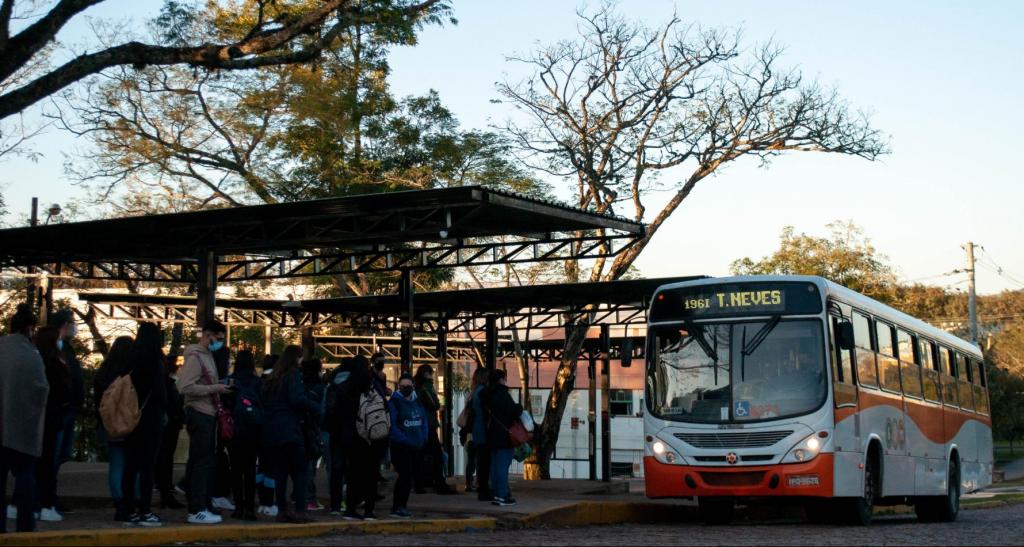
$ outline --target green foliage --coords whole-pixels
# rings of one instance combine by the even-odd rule
[[[780,237],[780,248],[773,253],[758,260],[747,257],[734,261],[730,267],[734,275],[811,275],[820,276],[889,304],[895,300],[896,276],[886,257],[880,254],[865,235],[862,229],[849,221],[837,221],[827,225],[831,235],[823,237],[803,233],[797,234],[792,226],[785,227]]]
[[[996,439],[1014,442],[1020,441],[1024,436],[1024,376],[992,365],[992,361],[988,361],[987,373],[993,421],[993,434]]]

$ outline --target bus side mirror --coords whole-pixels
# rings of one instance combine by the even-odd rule
[[[633,338],[624,338],[621,343],[619,348],[621,365],[622,368],[631,368],[632,357],[634,346]]]
[[[854,335],[853,326],[851,322],[845,320],[838,322],[837,329],[837,343],[841,350],[852,350],[854,346]]]

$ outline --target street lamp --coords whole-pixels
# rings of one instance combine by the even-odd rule
[[[48,224],[52,218],[60,215],[62,210],[61,206],[56,203],[51,204],[47,210],[47,218],[44,224]]]

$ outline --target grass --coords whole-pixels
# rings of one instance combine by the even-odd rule
[[[965,508],[987,508],[1024,503],[1024,494],[1020,493],[1012,493],[1008,494],[998,494],[990,498],[983,498],[967,499],[961,500],[961,505]]]
[[[1015,443],[1013,453],[1010,449],[1010,443],[1006,441],[998,441],[994,443],[994,456],[996,464],[1006,463],[1020,458],[1024,458],[1024,443],[1019,442]]]

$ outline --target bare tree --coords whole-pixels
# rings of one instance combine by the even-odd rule
[[[499,83],[497,92],[523,116],[506,126],[527,161],[536,169],[571,181],[577,205],[605,215],[626,211],[634,219],[650,221],[643,239],[618,255],[601,257],[587,273],[574,260],[564,264],[568,280],[615,280],[623,275],[661,227],[700,182],[735,160],[751,155],[764,162],[787,151],[833,152],[873,159],[886,152],[886,141],[862,113],[852,111],[835,92],[803,79],[799,72],[778,67],[781,48],[769,44],[746,51],[740,48],[740,34],[685,25],[675,16],[655,29],[623,19],[609,3],[591,13],[579,12],[578,38],[539,49],[529,55],[510,58],[533,70],[523,81]],[[536,461],[528,462],[525,472],[529,478],[549,478],[548,464],[554,449],[586,328],[568,338],[536,443]],[[653,217],[647,214],[652,190],[669,190],[672,197]]]
[[[114,66],[183,65],[208,69],[234,70],[312,61],[354,21],[374,22],[399,17],[419,17],[428,12],[438,18],[447,12],[447,5],[441,0],[414,2],[398,0],[324,0],[316,2],[285,2],[273,0],[250,0],[256,5],[255,16],[230,36],[218,43],[185,40],[178,44],[149,44],[133,40],[102,46],[94,51],[82,53],[28,81],[0,94],[0,119],[13,115],[69,85]],[[5,82],[19,71],[32,64],[44,53],[62,28],[88,8],[105,0],[58,0],[12,33],[12,20],[21,3],[30,3],[36,0],[1,0],[0,5],[0,82]]]

